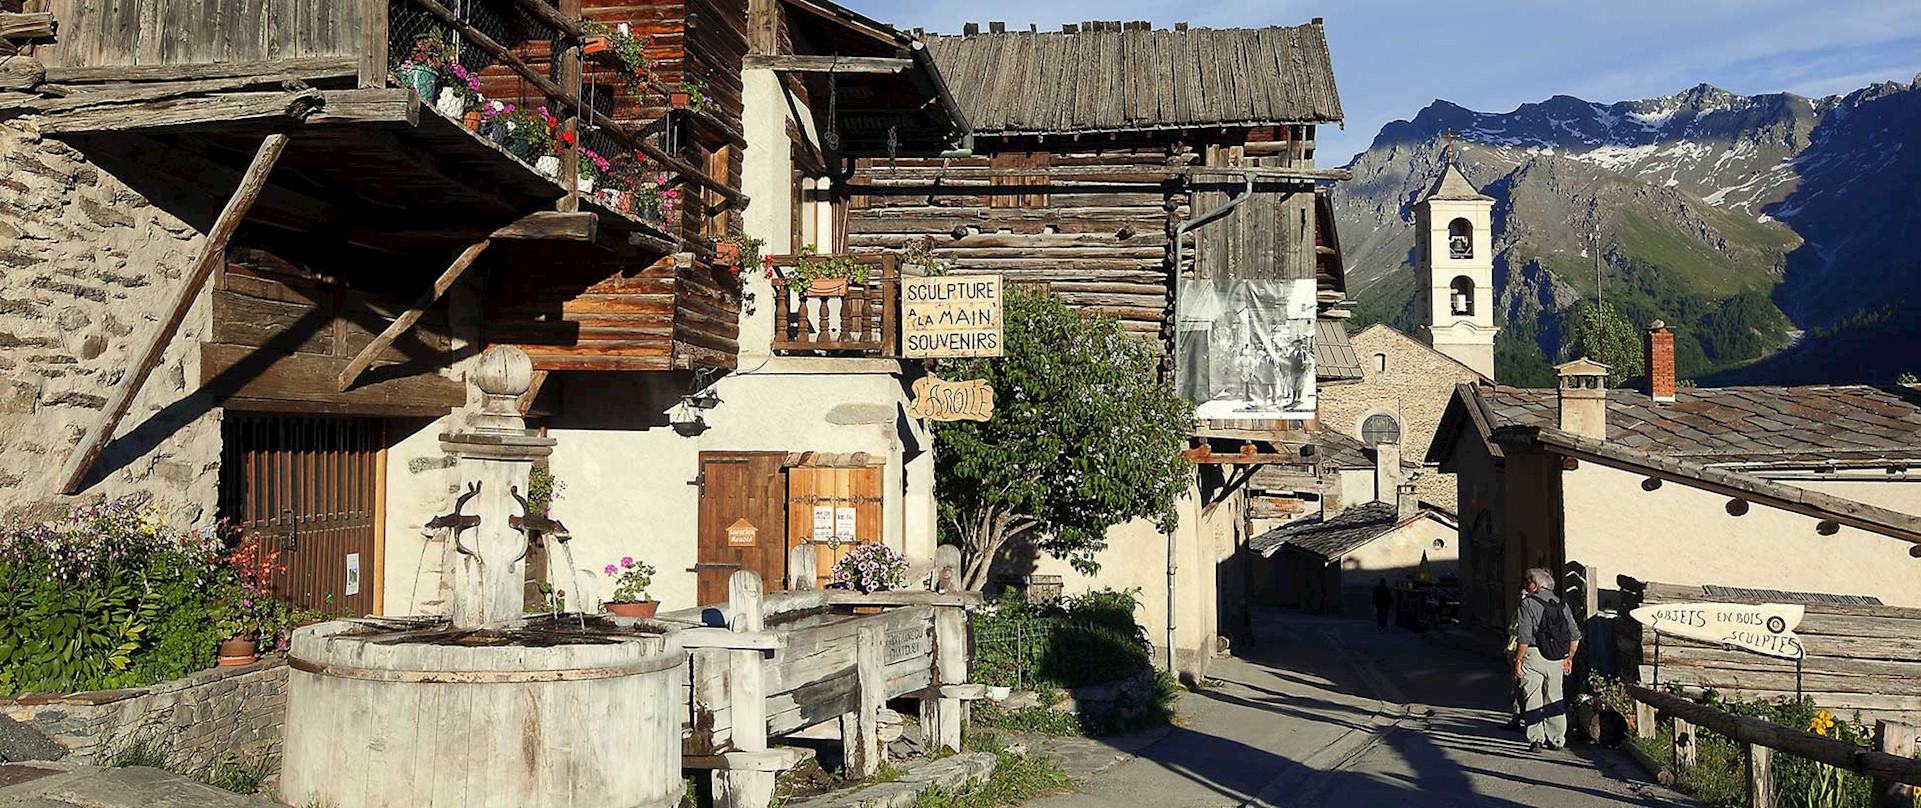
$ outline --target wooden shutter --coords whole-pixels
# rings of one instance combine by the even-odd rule
[[[810,542],[818,547],[821,587],[831,583],[831,568],[858,543],[877,543],[882,540],[884,489],[884,468],[879,466],[841,467],[817,467],[803,466],[788,469],[788,547]],[[837,518],[841,508],[852,508],[855,516],[855,529],[851,541],[832,535],[815,535],[816,513],[817,508],[827,508]]]

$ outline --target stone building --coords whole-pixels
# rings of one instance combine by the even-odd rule
[[[1655,362],[1642,389],[1606,389],[1606,367],[1582,359],[1563,365],[1558,389],[1521,389],[1480,382],[1457,387],[1425,458],[1458,478],[1465,614],[1483,626],[1504,626],[1526,568],[1588,564],[1603,588],[1623,574],[1642,581],[1875,597],[1888,605],[1921,607],[1921,478],[1910,471],[1921,458],[1921,394],[1909,386],[1674,388],[1670,332],[1657,324],[1646,334]]]
[[[1321,388],[1318,419],[1322,431],[1335,431],[1368,447],[1388,437],[1401,446],[1401,459],[1418,464],[1411,479],[1421,500],[1451,511],[1456,505],[1455,481],[1436,464],[1420,463],[1456,386],[1487,380],[1484,376],[1451,357],[1387,325],[1377,323],[1350,338],[1361,367],[1361,379]]]

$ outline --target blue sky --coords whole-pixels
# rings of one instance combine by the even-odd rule
[[[1480,111],[1504,111],[1560,93],[1606,102],[1671,94],[1704,81],[1740,93],[1790,91],[1812,96],[1843,92],[1877,81],[1910,82],[1921,69],[1921,3],[1916,0],[1616,0],[1610,3],[1485,0],[1418,2],[1411,0],[1190,0],[1175,3],[1140,0],[972,0],[843,0],[852,8],[895,25],[957,34],[964,22],[1006,21],[1011,29],[1034,23],[1057,32],[1061,23],[1095,19],[1150,20],[1162,28],[1178,21],[1213,27],[1293,25],[1324,16],[1347,120],[1345,131],[1328,126],[1319,133],[1320,163],[1336,166],[1364,147],[1386,121],[1409,118],[1433,99],[1443,98]]]

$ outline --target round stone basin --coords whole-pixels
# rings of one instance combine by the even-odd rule
[[[683,789],[680,767],[684,653],[669,653],[663,635],[591,617],[542,616],[496,628],[455,631],[443,621],[334,621],[296,630],[289,650],[290,681],[280,794],[286,804],[358,808],[378,806],[607,806],[611,808],[669,808],[679,803]]]

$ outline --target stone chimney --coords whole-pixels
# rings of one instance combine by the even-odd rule
[[[1375,476],[1374,501],[1393,503],[1395,499],[1397,489],[1402,481],[1401,477],[1402,467],[1400,446],[1395,443],[1379,443],[1374,446],[1375,456]]]
[[[1560,430],[1575,435],[1601,441],[1606,441],[1607,399],[1607,375],[1612,368],[1584,357],[1555,367],[1559,376],[1558,395],[1558,426]]]
[[[1419,501],[1414,484],[1410,482],[1404,482],[1397,486],[1395,503],[1397,512],[1397,520],[1403,522],[1413,518],[1419,513]]]
[[[1655,320],[1648,326],[1647,333],[1646,354],[1648,362],[1647,385],[1646,391],[1653,400],[1659,402],[1671,402],[1675,400],[1676,381],[1675,372],[1674,337],[1661,320]]]

